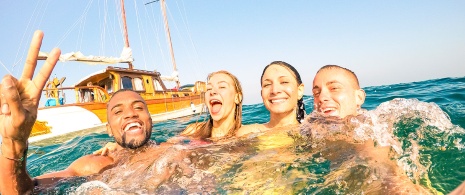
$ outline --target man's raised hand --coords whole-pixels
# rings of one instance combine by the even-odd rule
[[[36,31],[33,36],[27,57],[21,77],[18,79],[10,75],[3,76],[0,86],[0,104],[1,108],[0,117],[0,133],[2,137],[2,149],[3,155],[7,155],[14,158],[23,153],[18,154],[19,150],[24,150],[27,139],[28,139],[34,123],[37,117],[38,106],[42,90],[59,58],[61,51],[56,48],[51,51],[47,59],[37,75],[33,78],[34,73],[37,63],[38,56],[44,34],[40,31]],[[6,147],[12,149],[11,151],[5,151],[5,145],[9,145]]]

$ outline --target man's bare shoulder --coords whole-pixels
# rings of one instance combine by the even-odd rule
[[[35,178],[37,185],[43,187],[49,187],[54,185],[58,181],[62,179],[67,178],[79,176],[86,176],[95,174],[100,173],[104,171],[109,168],[111,168],[114,163],[113,157],[96,155],[91,154],[81,157],[73,162],[67,169],[60,171],[49,173],[39,176]]]
[[[71,164],[68,168],[71,171],[75,172],[77,174],[74,176],[81,176],[90,175],[103,172],[105,170],[111,167],[114,163],[114,159],[110,156],[105,156],[99,155],[89,154],[78,159]]]

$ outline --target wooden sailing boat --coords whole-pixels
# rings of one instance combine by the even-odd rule
[[[176,89],[169,89],[165,86],[163,78],[159,72],[135,69],[132,64],[133,60],[129,44],[124,5],[124,1],[121,0],[122,15],[123,21],[125,44],[121,58],[89,57],[83,56],[79,53],[71,55],[62,56],[61,61],[65,57],[69,60],[90,63],[128,63],[128,68],[117,67],[109,66],[106,68],[81,79],[78,83],[73,86],[67,87],[62,86],[64,79],[53,78],[48,82],[44,90],[45,107],[39,108],[37,119],[31,134],[30,142],[41,140],[104,125],[107,121],[106,112],[106,104],[113,93],[121,89],[132,89],[137,92],[144,98],[146,102],[153,121],[158,121],[191,115],[199,112],[203,106],[203,97],[205,90],[205,82],[198,81],[190,85],[181,86],[177,78],[177,74],[172,78],[176,83]],[[167,20],[164,0],[160,0],[165,22],[165,27],[170,46],[171,56],[175,74],[177,70]],[[46,54],[40,54],[39,59],[46,59]],[[71,98],[69,94],[73,94]]]

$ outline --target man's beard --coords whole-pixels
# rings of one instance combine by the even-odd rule
[[[139,148],[139,147],[143,146],[150,140],[151,132],[152,131],[146,131],[146,134],[145,139],[144,139],[141,141],[131,140],[128,142],[126,142],[126,134],[124,133],[123,132],[122,139],[115,139],[115,140],[118,144],[124,148],[135,149]]]

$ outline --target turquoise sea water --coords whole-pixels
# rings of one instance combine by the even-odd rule
[[[367,98],[363,107],[366,111],[363,120],[355,120],[354,136],[358,140],[374,139],[380,145],[387,145],[393,148],[392,161],[396,163],[400,170],[408,175],[410,180],[405,182],[416,183],[423,186],[433,193],[449,193],[465,179],[465,77],[460,78],[446,78],[417,82],[371,87],[366,87]],[[321,146],[296,141],[291,147],[269,147],[254,141],[246,141],[237,146],[229,144],[228,151],[239,156],[227,170],[221,170],[212,191],[227,194],[237,192],[261,192],[265,193],[274,188],[287,188],[283,192],[327,194],[366,194],[373,187],[365,187],[377,180],[369,171],[370,169],[353,161],[348,149],[351,145],[341,149],[330,141]],[[28,170],[33,177],[53,171],[62,170],[79,157],[93,152],[112,140],[102,129],[102,133],[92,133],[88,135],[75,137],[62,143],[34,145],[30,147],[28,159]],[[158,142],[163,142],[181,132],[185,126],[197,120],[202,120],[203,115],[161,122],[154,124],[152,139]],[[269,115],[262,103],[243,106],[243,124],[268,122]],[[71,193],[86,180],[79,179],[63,182],[58,188],[54,189],[53,193]],[[335,137],[340,129],[351,128],[346,125],[336,126],[323,122],[316,127],[304,126],[302,131],[321,128],[335,133],[329,135]],[[219,161],[230,154],[213,149],[207,151]],[[312,112],[312,96],[304,96],[307,114]],[[273,178],[267,181],[246,175],[266,175],[268,169],[275,173],[264,177]],[[348,173],[341,169],[349,163],[352,162]],[[246,180],[248,184],[236,184]],[[277,141],[268,137],[269,142]],[[254,149],[239,148],[249,146]],[[257,185],[250,187],[250,182]],[[277,156],[284,157],[281,161]],[[253,159],[253,166],[249,163]],[[340,156],[333,157],[336,153]]]

